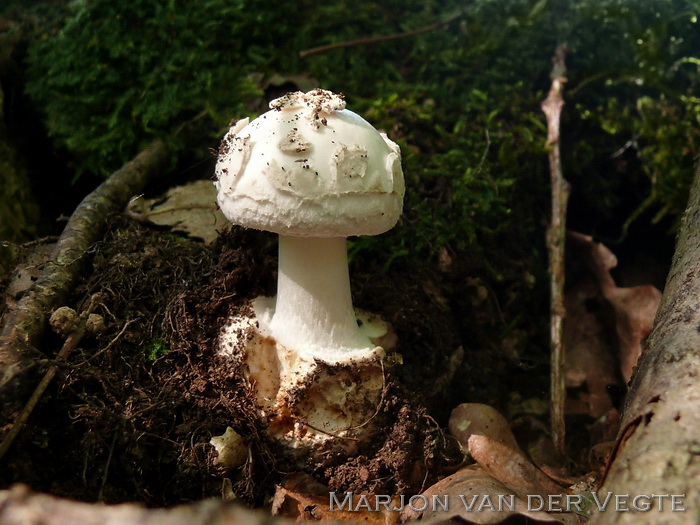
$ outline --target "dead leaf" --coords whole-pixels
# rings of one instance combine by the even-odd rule
[[[174,231],[184,233],[191,237],[201,239],[206,243],[212,243],[218,236],[218,232],[230,224],[223,214],[216,206],[216,191],[211,181],[201,180],[181,186],[174,187],[167,191],[165,195],[156,199],[135,199],[129,205],[128,210],[131,215],[141,220],[145,220],[157,225],[170,227]]]
[[[572,485],[580,479],[571,477],[565,463],[566,459],[558,452],[550,436],[542,433],[538,438],[530,443],[528,447],[528,454],[535,466],[556,482],[567,485]]]
[[[580,395],[580,403],[575,400],[567,400],[567,413],[585,413],[597,418],[609,411],[613,405],[608,389],[610,385],[619,384],[614,356],[610,352],[605,330],[598,317],[598,307],[601,303],[599,288],[590,278],[575,285],[565,295],[565,306],[567,315],[564,327],[564,346],[566,350],[565,363],[565,380],[567,387],[579,387],[585,384],[587,392]]]
[[[399,522],[401,501],[399,497],[380,496],[367,494],[338,494],[334,500],[328,488],[315,481],[311,476],[301,473],[296,473],[288,476],[283,480],[282,485],[278,486],[273,499],[271,513],[276,515],[294,519],[298,522],[317,521],[348,522],[359,522],[368,524],[387,525],[394,525]]]
[[[650,285],[625,288],[617,288],[609,291],[606,297],[616,311],[616,330],[620,345],[620,369],[625,382],[629,382],[642,350],[641,344],[650,333],[656,313],[660,304],[662,294],[658,289]]]
[[[507,420],[495,409],[488,405],[476,403],[465,403],[459,405],[452,411],[448,425],[451,434],[466,448],[470,437],[475,434],[488,437],[492,440],[501,443],[522,454]]]
[[[248,447],[241,436],[231,427],[227,427],[225,433],[222,435],[212,437],[210,443],[215,449],[217,456],[214,462],[228,471],[239,467],[243,465],[248,457],[249,453]]]
[[[413,506],[407,506],[401,515],[402,521],[413,521],[418,519],[439,523],[454,518],[461,518],[469,523],[482,524],[494,524],[501,523],[512,516],[517,515],[524,516],[536,522],[574,524],[579,523],[578,517],[569,513],[549,513],[536,509],[548,507],[548,500],[534,497],[524,499],[518,496],[504,484],[483,470],[473,466],[465,468],[435,484],[422,493],[420,503],[416,502]],[[565,502],[565,496],[554,496],[552,502]],[[423,508],[423,502],[428,502],[427,509],[421,512],[417,509]]]
[[[647,285],[624,288],[617,287],[609,271],[617,266],[617,258],[605,245],[593,241],[592,237],[574,232],[569,232],[569,237],[587,256],[589,266],[596,277],[603,296],[613,308],[615,313],[615,325],[620,347],[620,372],[627,383],[630,379],[634,368],[641,352],[641,343],[650,333],[655,315],[661,300],[661,292],[652,285]]]
[[[564,489],[555,483],[528,460],[520,450],[516,451],[503,444],[484,436],[472,435],[468,442],[470,454],[485,470],[507,486],[521,498],[525,498],[529,495],[545,496],[564,493]]]

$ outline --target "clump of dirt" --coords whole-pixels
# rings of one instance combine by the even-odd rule
[[[344,492],[386,494],[415,494],[436,481],[436,475],[442,471],[442,467],[450,462],[445,436],[435,421],[428,415],[427,410],[410,399],[405,390],[398,383],[389,383],[382,408],[382,414],[389,423],[386,430],[368,450],[364,451],[347,461],[324,470],[319,476],[325,481],[331,491]]]
[[[221,475],[212,465],[208,440],[231,424],[227,402],[236,393],[229,370],[220,371],[221,384],[214,384],[204,365],[216,335],[209,319],[225,319],[237,303],[235,298],[264,291],[265,262],[269,257],[265,239],[236,229],[212,247],[146,228],[119,217],[97,247],[90,275],[76,291],[73,305],[80,311],[92,298],[95,311],[105,317],[109,329],[97,339],[83,340],[33,413],[28,426],[14,445],[10,460],[0,475],[3,486],[19,480],[39,490],[89,501],[100,500],[111,502],[140,500],[151,505],[171,504],[219,494]],[[191,341],[181,340],[173,325],[175,317],[180,324],[191,323]],[[208,301],[197,301],[202,310],[193,313],[189,303],[193,294],[208,295]],[[45,341],[47,355],[62,343],[56,336]],[[216,282],[220,290],[212,290],[210,282]]]
[[[249,300],[257,296],[275,294],[277,237],[236,228],[224,233],[213,247],[146,227],[119,216],[96,249],[91,271],[76,292],[71,305],[80,312],[92,301],[94,311],[105,317],[108,330],[96,338],[82,341],[35,410],[0,476],[2,487],[21,480],[38,490],[86,501],[120,502],[137,500],[158,507],[220,495],[224,484],[250,504],[261,505],[282,477],[297,466],[267,437],[238,361],[224,359],[215,352],[219,331],[230,316],[245,312]],[[441,370],[455,346],[456,337],[441,302],[435,279],[428,276],[416,285],[414,266],[390,274],[369,270],[353,282],[357,306],[378,313],[394,325],[405,364],[387,375],[387,390],[380,410],[388,423],[386,431],[349,460],[331,466],[308,464],[306,468],[333,490],[376,491],[383,493],[415,493],[449,461],[445,438],[429,414],[432,384],[428,376]],[[244,437],[250,451],[245,467],[228,474],[215,464],[211,436],[223,434],[229,425]],[[46,340],[47,349],[60,348],[61,340],[55,335]]]

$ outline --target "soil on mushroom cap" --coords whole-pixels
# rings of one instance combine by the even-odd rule
[[[253,296],[275,293],[277,237],[233,228],[212,248],[160,231],[151,230],[123,218],[116,218],[103,242],[96,246],[92,270],[75,294],[71,306],[79,310],[91,295],[100,294],[96,311],[104,315],[109,329],[97,339],[84,339],[40,403],[0,472],[0,485],[5,487],[19,480],[38,490],[86,501],[142,501],[149,505],[167,505],[220,495],[224,479],[231,479],[235,494],[252,504],[261,504],[291,467],[283,452],[267,440],[249,392],[241,379],[240,363],[222,360],[214,354],[219,328]],[[383,493],[414,493],[440,471],[446,442],[433,419],[417,399],[433,387],[428,373],[441,369],[456,339],[439,309],[417,307],[426,297],[415,298],[414,271],[399,271],[389,276],[368,266],[373,278],[354,281],[355,305],[377,313],[393,323],[403,344],[399,349],[407,365],[388,377],[382,410],[390,426],[354,458],[329,465],[306,465],[306,469],[332,490],[375,491]],[[249,460],[243,469],[227,474],[215,465],[210,438],[223,433],[228,425],[241,433],[250,447]],[[4,412],[0,425],[7,425],[15,418],[20,405]],[[60,347],[62,342],[53,335],[43,349],[48,353]],[[422,362],[417,372],[408,368]],[[410,386],[410,396],[400,384]]]

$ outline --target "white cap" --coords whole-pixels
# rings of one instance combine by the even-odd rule
[[[343,96],[317,88],[305,94],[301,92],[290,93],[270,103],[271,110],[250,122],[246,118],[233,125],[224,138],[220,147],[216,171],[217,200],[224,215],[235,224],[291,236],[336,237],[379,234],[393,227],[401,214],[404,194],[404,184],[399,147],[358,115],[346,109]]]

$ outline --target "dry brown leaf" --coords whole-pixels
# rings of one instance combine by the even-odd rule
[[[572,524],[580,523],[578,518],[575,514],[557,512],[549,513],[537,509],[548,508],[549,503],[546,498],[541,500],[534,496],[529,499],[519,497],[504,484],[483,470],[475,467],[467,467],[448,477],[443,479],[422,493],[422,499],[412,506],[407,506],[401,516],[403,521],[413,521],[417,519],[439,523],[457,517],[474,524],[498,524],[515,515],[525,516],[536,522]],[[566,495],[553,496],[552,502],[559,502],[562,510],[566,503]],[[428,508],[421,512],[416,509],[421,509],[426,501]]]
[[[586,383],[587,393],[581,395],[582,402],[567,401],[567,413],[585,413],[597,418],[609,411],[613,405],[607,386],[618,384],[614,357],[610,353],[604,329],[595,311],[591,311],[589,305],[600,303],[600,293],[597,285],[591,280],[584,280],[568,291],[565,297],[565,305],[567,316],[564,328],[564,345],[566,350],[565,363],[565,379],[567,387],[579,387]]]
[[[641,345],[651,331],[652,325],[661,300],[661,292],[651,285],[624,288],[617,288],[609,291],[606,297],[616,311],[616,330],[620,345],[620,369],[625,382],[629,382],[642,350]]]
[[[596,277],[603,296],[611,305],[615,312],[615,326],[620,345],[620,372],[627,383],[630,379],[634,368],[641,352],[641,343],[649,335],[661,298],[661,292],[652,285],[647,285],[624,288],[617,287],[609,271],[617,266],[617,258],[604,244],[595,242],[592,237],[573,232],[569,232],[569,237],[587,256],[589,266]]]
[[[475,434],[488,437],[492,440],[499,442],[522,454],[507,420],[495,409],[488,405],[477,403],[465,403],[459,405],[452,411],[448,425],[451,434],[466,448],[471,435]]]
[[[201,180],[181,186],[173,187],[162,197],[155,199],[135,199],[129,205],[128,210],[134,217],[162,226],[169,226],[173,231],[182,232],[191,237],[202,239],[206,243],[212,243],[218,236],[218,232],[230,224],[223,214],[216,206],[216,191],[211,181]]]
[[[578,480],[570,476],[565,464],[565,459],[557,450],[550,436],[541,434],[528,445],[528,454],[535,466],[544,472],[545,474],[559,483],[570,485],[574,483]]]
[[[296,520],[297,522],[318,521],[347,522],[359,522],[368,524],[393,525],[399,523],[401,502],[399,497],[380,496],[365,494],[338,494],[335,500],[332,500],[330,491],[307,474],[297,473],[286,477],[276,491],[272,503],[272,514]]]
[[[566,491],[533,465],[520,451],[516,451],[503,444],[484,436],[472,435],[469,439],[468,445],[472,457],[488,472],[508,487],[517,495],[522,498],[534,495],[545,496],[565,493]]]

